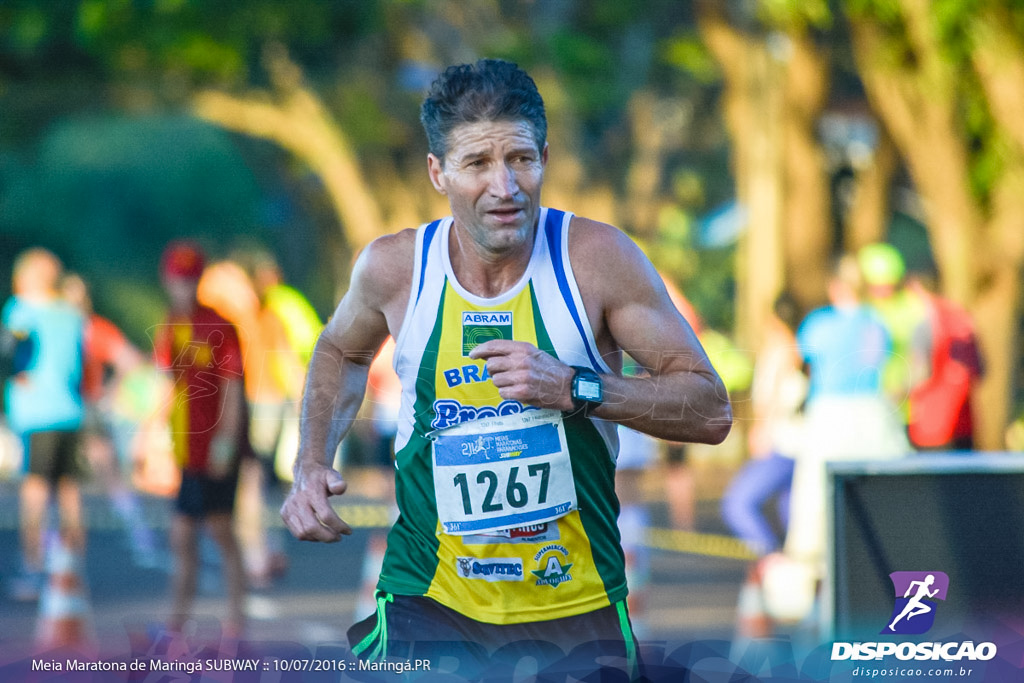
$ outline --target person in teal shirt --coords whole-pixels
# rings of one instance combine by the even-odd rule
[[[78,459],[78,435],[85,413],[80,388],[82,374],[83,318],[75,308],[60,299],[57,289],[63,266],[55,255],[45,249],[35,248],[23,252],[15,262],[13,272],[13,295],[3,306],[2,324],[20,344],[21,352],[14,373],[5,384],[5,405],[9,428],[22,439],[24,451],[23,478],[20,491],[20,532],[23,560],[22,574],[11,583],[11,595],[17,600],[37,599],[44,580],[44,523],[51,492],[56,491],[60,512],[61,541],[72,550],[81,551],[85,545],[78,480],[82,473]]]

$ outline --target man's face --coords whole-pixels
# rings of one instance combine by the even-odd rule
[[[163,274],[162,283],[170,303],[171,310],[177,312],[188,312],[193,308],[197,300],[198,279],[167,274]]]
[[[537,148],[531,125],[524,121],[484,121],[458,125],[448,136],[448,149],[443,162],[433,155],[428,155],[428,172],[436,189],[448,196],[456,228],[469,234],[479,249],[488,254],[503,255],[530,242],[540,206],[540,194],[547,157],[547,144],[542,151]]]
[[[62,266],[51,257],[45,254],[34,254],[15,272],[12,284],[12,289],[15,294],[27,297],[50,297],[56,294]]]

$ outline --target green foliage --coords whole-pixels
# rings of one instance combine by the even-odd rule
[[[340,123],[347,136],[360,147],[378,149],[385,148],[395,140],[395,118],[381,108],[382,98],[371,78],[358,78],[354,76],[339,84],[333,100],[339,115]],[[419,108],[410,107],[414,112]]]
[[[317,181],[280,158],[254,153],[240,141],[167,112],[185,104],[196,88],[210,86],[249,95],[270,89],[262,55],[269,44],[280,43],[299,66],[306,84],[319,94],[369,167],[382,158],[403,169],[402,160],[422,149],[416,114],[422,90],[401,80],[401,68],[410,64],[424,71],[441,67],[443,60],[509,56],[543,79],[547,101],[565,108],[559,124],[573,126],[559,142],[580,159],[586,178],[621,188],[633,154],[628,132],[631,97],[638,89],[682,102],[694,118],[688,140],[672,140],[660,192],[681,207],[654,247],[665,268],[715,326],[731,322],[731,254],[698,253],[689,230],[697,212],[731,194],[720,115],[713,105],[719,78],[717,68],[695,35],[691,5],[673,0],[575,0],[571,3],[523,2],[463,3],[426,0],[245,0],[11,0],[0,3],[0,84],[12,79],[18,92],[40,98],[17,109],[23,123],[0,122],[0,239],[31,235],[34,241],[64,245],[75,268],[97,274],[117,262],[119,271],[98,287],[97,298],[118,299],[137,281],[140,293],[123,305],[143,311],[160,244],[173,235],[204,235],[214,250],[246,232],[280,243],[297,241],[284,228],[292,218],[280,218],[281,235],[264,230],[262,208],[272,193],[318,197]],[[336,218],[314,200],[288,209],[315,215],[304,220],[327,226],[313,246],[318,258],[327,259],[323,235],[336,229]],[[63,78],[81,83],[85,93],[73,100]],[[127,117],[112,113],[124,105],[140,115]]]
[[[0,35],[6,34],[8,38],[5,42],[18,54],[28,54],[36,50],[46,37],[48,30],[49,22],[46,14],[40,7],[31,7],[13,16],[9,14],[11,9],[4,11],[3,24],[9,27],[6,31],[1,31]]]
[[[585,13],[592,18],[588,23],[594,27],[621,27],[636,21],[652,9],[656,12],[658,8],[651,6],[656,4],[643,0],[601,0],[585,3]]]
[[[974,195],[983,205],[988,202],[991,189],[1004,171],[1008,149],[988,108],[987,98],[970,63],[977,38],[975,29],[979,14],[1002,5],[1005,11],[1012,5],[1021,5],[1015,0],[1008,2],[990,2],[986,0],[935,0],[930,5],[929,24],[923,28],[935,42],[944,71],[951,75],[952,90],[943,94],[954,98],[969,157],[969,182]],[[884,30],[887,39],[882,48],[892,68],[915,69],[922,79],[930,75],[924,68],[918,46],[911,39],[903,12],[898,3],[888,0],[846,0],[845,7],[857,20],[874,22]]]
[[[728,336],[714,329],[707,329],[700,336],[700,340],[712,364],[720,376],[728,392],[732,394],[748,390],[752,384],[753,374],[753,360],[750,354],[736,346]]]
[[[190,72],[207,73],[221,82],[236,79],[243,73],[245,64],[242,53],[238,46],[220,42],[203,33],[194,32],[184,34],[177,40],[167,46],[164,55],[165,62],[169,68]]]
[[[983,93],[973,74],[969,73],[961,80],[963,117],[963,123],[971,154],[970,160],[969,177],[973,193],[981,202],[987,202],[991,188],[995,185],[1004,170],[1007,150],[1006,142],[992,117]]]
[[[843,7],[851,16],[859,18],[869,18],[884,26],[894,26],[900,24],[902,15],[899,0],[843,0]]]
[[[684,282],[692,278],[697,272],[698,262],[694,244],[692,225],[693,221],[692,217],[680,207],[671,205],[663,208],[659,214],[658,230],[654,238],[645,243],[646,251],[658,269],[677,282]]]
[[[970,28],[977,13],[985,4],[979,0],[934,0],[932,7],[933,26],[944,56],[952,65],[965,67],[969,65],[972,43]]]
[[[678,286],[708,326],[721,330],[732,330],[734,323],[734,308],[733,301],[735,288],[734,267],[735,250],[731,248],[708,250],[698,250],[694,215],[679,205],[668,205],[660,211],[658,230],[652,238],[637,240],[656,268],[666,277]]]
[[[132,9],[130,4],[122,1],[112,2],[108,0],[82,0],[78,6],[76,26],[79,36],[87,42],[98,38],[113,25],[124,22],[128,12]]]
[[[759,11],[764,21],[769,25],[783,29],[796,30],[802,30],[808,28],[828,28],[832,21],[832,15],[828,0],[759,0]]]
[[[673,36],[665,41],[661,51],[662,57],[667,64],[679,70],[692,75],[699,83],[710,84],[720,80],[721,74],[717,63],[697,34],[691,31]]]
[[[567,89],[575,104],[582,112],[591,113],[606,110],[620,99],[616,87],[593,87],[594,78],[605,79],[615,71],[615,60],[613,54],[603,42],[568,29],[553,34],[550,44],[553,64],[566,77],[565,81]]]
[[[71,48],[82,52],[113,74],[158,74],[169,70],[198,83],[231,81],[238,83],[253,75],[249,70],[258,65],[260,52],[268,41],[277,41],[294,46],[300,52],[319,51],[325,55],[354,35],[365,35],[379,28],[380,3],[339,0],[326,3],[315,0],[250,0],[243,3],[190,0],[151,0],[143,3],[130,0],[84,0],[57,2],[21,0],[0,9],[0,48],[25,58],[38,58],[47,50]]]
[[[153,331],[164,319],[167,309],[165,296],[155,280],[143,281],[138,278],[127,277],[115,272],[111,273],[109,269],[98,270],[94,268],[84,271],[85,278],[94,283],[92,295],[96,310],[101,311],[104,316],[117,323],[133,343],[141,349],[148,350],[153,346]]]
[[[680,283],[682,289],[701,315],[709,327],[724,331],[732,331],[735,326],[735,297],[736,291],[735,274],[735,260],[736,250],[732,248],[702,250],[697,253],[698,268],[693,275]]]
[[[117,319],[137,340],[151,316],[144,314],[157,288],[156,278],[158,255],[167,241],[184,236],[201,236],[215,256],[234,234],[265,235],[258,221],[259,191],[252,175],[225,133],[186,117],[133,118],[106,116],[64,122],[53,127],[32,151],[33,164],[18,164],[14,159],[0,166],[0,186],[7,189],[0,197],[0,235],[15,236],[57,250],[71,268],[81,272],[95,283],[98,304],[102,302],[114,316],[122,306],[139,316]],[[140,290],[120,303],[105,295],[109,287],[119,295],[131,290],[130,281]]]

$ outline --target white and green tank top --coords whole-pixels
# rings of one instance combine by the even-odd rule
[[[423,226],[418,230],[410,300],[396,343],[394,364],[403,388],[396,448],[396,493],[400,516],[391,531],[378,588],[389,593],[427,596],[471,618],[488,623],[520,623],[582,614],[611,604],[626,597],[624,563],[616,522],[618,504],[614,489],[615,425],[610,422],[527,407],[516,401],[502,400],[486,372],[484,362],[468,358],[471,348],[490,339],[526,340],[568,364],[587,366],[605,374],[611,371],[599,354],[569,261],[567,244],[571,214],[542,208],[530,262],[518,284],[500,296],[486,300],[465,290],[455,277],[449,258],[450,217]]]

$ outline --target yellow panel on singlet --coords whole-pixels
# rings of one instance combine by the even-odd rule
[[[437,567],[426,595],[473,619],[494,623],[516,623],[563,617],[588,612],[611,604],[600,575],[578,509],[557,520],[484,534],[458,536],[445,534],[438,522]],[[467,413],[469,418],[522,410],[512,402],[504,402],[486,372],[484,361],[471,360],[466,354],[477,344],[495,338],[529,342],[540,347],[538,328],[543,329],[543,322],[536,319],[531,285],[523,288],[516,296],[492,307],[483,307],[467,302],[449,282],[444,290],[441,333],[436,347],[425,352],[438,354],[435,376],[435,403]],[[458,482],[438,481],[434,485],[458,487]]]

